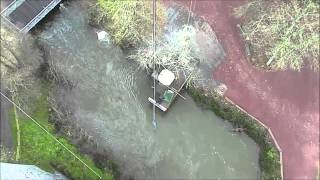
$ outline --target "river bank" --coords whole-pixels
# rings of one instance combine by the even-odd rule
[[[52,85],[48,79],[42,79],[40,84],[38,84],[40,88],[38,96],[33,102],[27,105],[31,107],[27,113],[38,123],[34,122],[22,112],[14,107],[11,108],[9,114],[9,119],[14,139],[14,146],[18,149],[14,150],[14,157],[8,159],[8,162],[23,164],[33,164],[46,171],[54,173],[57,171],[68,178],[77,179],[99,179],[99,175],[103,179],[113,179],[112,171],[106,169],[105,166],[103,168],[92,161],[91,159],[94,159],[94,154],[81,150],[80,146],[73,141],[67,135],[57,131],[56,125],[52,119],[53,114],[52,107],[50,107],[48,100]],[[41,75],[45,77],[46,73]],[[19,96],[18,92],[15,96]],[[60,141],[61,145],[56,140]],[[16,139],[18,135],[20,138]],[[38,88],[37,86],[32,89]],[[76,155],[80,160],[75,157]],[[46,130],[45,132],[42,128]]]
[[[227,121],[231,122],[234,128],[240,128],[251,138],[259,145],[260,149],[259,159],[259,163],[261,171],[261,179],[281,179],[282,176],[279,152],[270,135],[267,129],[261,125],[249,115],[245,112],[244,112],[233,104],[229,102],[220,95],[214,90],[210,90],[201,88],[195,85],[188,88],[188,92],[198,104],[205,108],[207,108],[211,110],[220,117]]]

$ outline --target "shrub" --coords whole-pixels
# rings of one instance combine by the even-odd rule
[[[9,149],[4,146],[0,145],[0,162],[12,163],[16,163],[15,160],[15,152],[11,152]]]
[[[179,74],[179,71],[182,71],[189,75],[193,71],[197,64],[200,60],[200,54],[198,49],[196,35],[197,29],[190,25],[186,25],[181,28],[167,34],[166,38],[160,39],[162,40],[157,40],[157,47],[155,52],[153,55],[153,44],[150,40],[147,45],[147,46],[139,48],[134,55],[129,56],[129,58],[136,60],[142,67],[147,69],[152,67],[154,63],[159,66],[162,66],[170,70],[176,74]]]
[[[239,17],[244,17],[244,22],[242,26],[242,32],[245,38],[249,43],[254,56],[259,59],[265,59],[265,62],[269,61],[274,69],[287,69],[300,70],[304,64],[304,60],[307,60],[309,65],[315,70],[319,70],[319,26],[319,4],[313,0],[272,1],[256,0],[236,9],[235,14]]]
[[[151,39],[153,30],[153,22],[152,1],[125,0],[98,0],[98,5],[100,8],[95,20],[100,24],[103,23],[110,31],[113,36],[116,43],[124,45],[128,44],[136,46],[147,41]],[[160,35],[162,27],[166,20],[165,9],[161,3],[157,2],[157,7],[156,11],[157,15],[157,31]]]

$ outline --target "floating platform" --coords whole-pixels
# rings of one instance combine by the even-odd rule
[[[156,87],[155,99],[150,97],[148,97],[148,101],[163,111],[167,111],[172,104],[176,98],[178,96],[182,96],[179,94],[187,82],[191,75],[187,75],[181,71],[178,75],[174,74],[170,71],[166,69],[163,69],[160,73],[156,72],[152,73],[152,78],[154,78],[157,82],[155,89]]]

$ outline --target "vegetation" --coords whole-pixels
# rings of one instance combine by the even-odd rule
[[[32,102],[32,101],[38,92],[32,87],[38,82],[33,78],[43,60],[41,51],[36,46],[35,42],[31,36],[22,36],[16,32],[8,29],[5,25],[1,24],[0,36],[1,54],[0,60],[1,76],[1,83],[3,87],[9,90],[12,96],[20,106],[22,106],[26,109],[30,108],[25,102]],[[15,96],[20,91],[20,96]]]
[[[9,113],[10,118],[14,119],[14,121],[10,121],[10,125],[12,130],[14,139],[13,141],[16,148],[15,155],[15,159],[17,162],[20,158],[21,141],[21,136],[20,138],[21,133],[20,129],[19,120],[17,114],[17,112],[16,107],[13,107],[13,111]]]
[[[182,71],[188,74],[192,72],[196,66],[197,63],[199,63],[200,59],[197,47],[196,30],[193,26],[187,25],[180,29],[170,33],[168,38],[160,40],[157,40],[157,47],[155,53],[153,54],[152,44],[151,40],[147,46],[140,48],[132,55],[128,57],[135,60],[145,69],[152,68],[154,62],[157,66],[162,66],[170,70],[176,74],[179,74],[178,71]]]
[[[153,27],[152,1],[148,1],[116,0],[98,0],[98,12],[91,18],[99,24],[104,24],[107,29],[111,32],[116,43],[126,46],[137,46],[145,42],[152,37]],[[166,19],[165,11],[163,5],[157,1],[157,31],[160,35],[162,25],[165,23]]]
[[[20,113],[18,113],[18,118],[20,123],[21,135],[21,156],[18,163],[33,164],[47,171],[54,172],[52,171],[57,170],[70,178],[75,179],[100,179],[77,159],[73,156],[38,126],[28,118]],[[54,126],[48,122],[49,114],[47,100],[50,85],[44,84],[41,90],[41,96],[37,99],[33,105],[32,117],[47,130],[51,133],[54,133]],[[69,141],[62,137],[57,137],[65,146],[73,152],[93,170],[102,176],[102,179],[113,179],[112,175],[96,167],[92,160],[88,157],[79,153],[76,149]],[[15,121],[13,118],[11,121]]]
[[[190,74],[201,60],[200,54],[197,46],[196,33],[197,29],[191,25],[186,25],[181,28],[163,36],[162,32],[167,19],[166,11],[161,3],[157,1],[156,42],[156,50],[153,54],[153,45],[152,38],[153,26],[152,1],[134,1],[98,0],[98,7],[101,8],[95,11],[91,17],[98,24],[104,24],[109,31],[113,36],[115,41],[122,46],[128,47],[132,46],[135,47],[135,51],[132,51],[128,58],[137,61],[141,67],[147,70],[152,69],[154,64],[159,67],[168,69],[178,75],[178,71],[182,71],[187,74]]]
[[[15,162],[15,158],[13,157],[16,155],[7,148],[3,146],[0,146],[0,162],[14,163]]]
[[[264,66],[268,61],[274,69],[287,69],[300,70],[304,64],[304,59],[315,70],[319,70],[319,33],[320,29],[319,22],[319,5],[317,1],[313,0],[271,1],[255,0],[235,10],[235,14],[239,17],[243,17],[244,21],[242,25],[242,32],[251,49],[253,55],[252,59],[256,62],[263,60]]]
[[[212,94],[208,95],[203,91],[199,90],[192,86],[190,86],[188,90],[189,93],[197,103],[209,108],[217,115],[224,119],[229,121],[236,127],[241,127],[245,130],[246,134],[252,138],[260,147],[260,154],[259,161],[261,172],[261,178],[265,180],[274,179],[281,179],[281,175],[280,160],[279,153],[276,148],[271,141],[271,139],[268,134],[267,130],[259,124],[253,119],[235,106],[226,101],[224,98],[216,94]]]
[[[11,30],[5,26],[1,24],[1,64],[1,83],[4,89],[8,89],[12,98],[20,106],[34,118],[51,133],[55,133],[54,125],[48,122],[49,117],[48,106],[48,94],[51,87],[44,78],[38,78],[43,76],[43,72],[46,68],[41,50],[38,47],[35,40],[31,36],[25,35],[23,36]],[[1,158],[2,162],[9,162],[29,164],[34,164],[47,171],[52,171],[56,170],[63,173],[68,177],[74,179],[98,179],[98,177],[60,145],[32,121],[21,113],[16,113],[13,107],[9,114],[10,121],[10,125],[12,129],[14,145],[19,147],[19,134],[21,139],[20,152],[10,152],[1,146]],[[113,179],[112,175],[97,167],[90,158],[85,155],[81,155],[73,145],[65,138],[56,136],[64,145],[79,157],[104,179]],[[20,132],[16,130],[20,127]],[[16,119],[19,121],[19,126],[18,125]]]

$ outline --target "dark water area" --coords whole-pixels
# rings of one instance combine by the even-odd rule
[[[167,113],[157,112],[158,129],[154,129],[151,124],[152,116],[152,106],[148,103],[147,98],[152,95],[152,82],[146,73],[133,62],[128,61],[120,48],[111,44],[107,45],[98,43],[94,28],[88,25],[87,11],[75,1],[71,1],[68,6],[57,13],[35,33],[41,43],[48,47],[46,52],[57,68],[74,85],[71,90],[61,89],[57,91],[57,100],[69,106],[74,112],[75,118],[73,123],[82,128],[99,143],[99,147],[108,150],[113,161],[118,165],[121,172],[132,177],[150,179],[171,179],[175,178],[190,179],[208,178],[213,179],[258,179],[260,175],[258,160],[259,148],[248,136],[231,133],[232,125],[218,117],[211,111],[202,109],[195,104],[191,97],[184,93],[186,101],[179,97]]]

